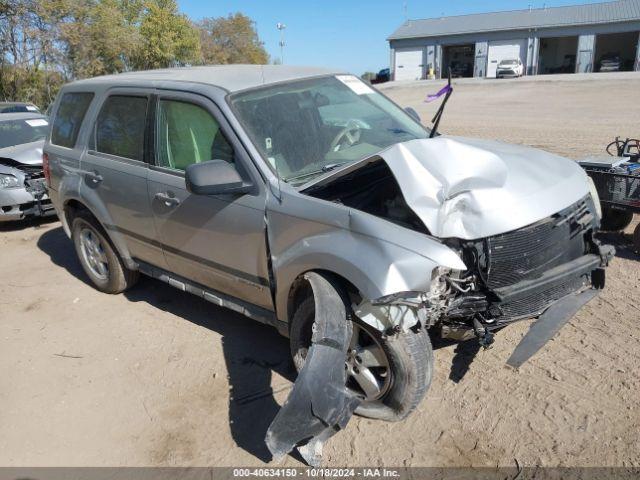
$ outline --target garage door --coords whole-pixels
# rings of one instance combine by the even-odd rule
[[[488,55],[487,78],[495,78],[498,64],[503,60],[520,58],[523,64],[526,64],[526,58],[524,58],[526,50],[526,40],[510,40],[506,41],[499,41],[489,42]]]
[[[404,49],[395,51],[395,80],[418,80],[423,78],[423,49]]]

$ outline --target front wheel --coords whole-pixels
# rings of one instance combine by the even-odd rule
[[[352,323],[352,337],[345,361],[345,367],[347,374],[347,388],[363,399],[355,413],[361,416],[390,421],[398,421],[407,417],[417,406],[423,398],[431,383],[434,363],[431,343],[427,332],[423,329],[391,336],[384,336],[373,328],[357,320]],[[312,327],[315,315],[314,299],[311,297],[304,300],[297,309],[292,320],[290,340],[292,357],[297,370],[302,370],[311,341]]]

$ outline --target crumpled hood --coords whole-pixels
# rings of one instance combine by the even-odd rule
[[[42,158],[44,139],[37,141],[0,149],[0,158],[8,158],[22,164],[33,165],[38,165],[42,164]]]
[[[440,136],[432,139],[420,139],[394,145],[383,151],[375,158],[367,159],[323,177],[313,184],[328,184],[334,179],[381,158],[387,163],[399,184],[408,205],[424,223],[432,235],[441,238],[477,239],[517,229],[547,217],[579,200],[590,192],[587,177],[579,165],[568,159],[529,147],[512,145],[494,141],[447,136]]]

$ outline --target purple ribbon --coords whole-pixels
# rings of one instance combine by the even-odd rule
[[[425,103],[429,103],[439,98],[443,95],[451,91],[452,91],[452,89],[451,85],[447,85],[437,92],[438,93],[428,95],[426,101],[425,99]]]

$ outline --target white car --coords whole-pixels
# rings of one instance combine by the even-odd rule
[[[510,77],[518,77],[522,76],[524,71],[524,67],[520,59],[505,59],[500,62],[497,68],[496,75],[497,78]]]

